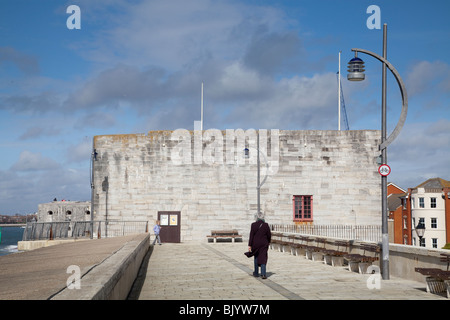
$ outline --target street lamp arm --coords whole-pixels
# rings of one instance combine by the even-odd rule
[[[250,147],[249,148],[255,149],[259,154],[263,156],[266,168],[266,173],[264,178],[262,182],[256,187],[259,189],[260,189],[267,179],[268,175],[269,166],[268,161],[266,156],[262,151],[257,149],[258,148]]]
[[[263,157],[265,162],[266,168],[266,172],[265,176],[263,180],[258,187],[259,188],[263,187],[262,186],[265,182],[267,180],[269,167],[268,162],[268,161],[265,154],[259,150],[258,150]]]
[[[394,130],[384,142],[379,146],[380,150],[387,148],[399,134],[405,122],[407,114],[408,104],[408,100],[407,95],[406,88],[403,81],[398,72],[391,63],[382,57],[370,51],[362,49],[354,48],[350,51],[365,53],[377,59],[383,63],[385,63],[396,79],[400,89],[402,97],[402,108],[399,120]]]

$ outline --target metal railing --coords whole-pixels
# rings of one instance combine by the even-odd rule
[[[24,241],[61,239],[70,238],[105,238],[130,235],[131,234],[143,233],[148,232],[148,221],[105,221],[93,221],[93,225],[91,226],[91,221],[75,221],[53,222],[28,222],[25,227],[22,240]],[[92,237],[91,236],[91,228],[93,231]]]
[[[273,231],[295,233],[310,235],[345,239],[350,240],[359,240],[377,242],[381,242],[381,226],[377,225],[291,225],[271,224],[271,230]]]

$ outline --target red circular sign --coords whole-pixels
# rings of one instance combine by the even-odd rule
[[[384,176],[388,176],[391,172],[391,169],[387,164],[383,164],[379,166],[378,171],[380,175]]]

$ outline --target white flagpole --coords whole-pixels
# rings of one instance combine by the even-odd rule
[[[338,77],[338,129],[340,132],[341,128],[341,72],[340,68],[341,62],[341,50],[339,53],[339,58]]]
[[[200,130],[204,131],[203,130],[203,83],[202,81],[201,88],[201,125]]]

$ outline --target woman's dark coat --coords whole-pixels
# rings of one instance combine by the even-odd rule
[[[267,264],[268,254],[268,247],[271,240],[271,233],[269,225],[262,220],[259,220],[253,223],[252,222],[249,239],[248,246],[252,248],[251,255],[247,256],[256,256],[258,265]]]

